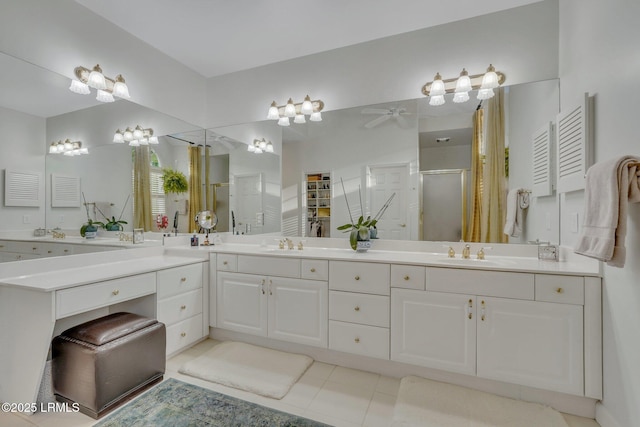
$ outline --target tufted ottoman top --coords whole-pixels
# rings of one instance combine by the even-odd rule
[[[157,323],[157,320],[130,313],[121,312],[108,315],[82,324],[69,329],[59,335],[82,341],[98,346],[102,345]]]

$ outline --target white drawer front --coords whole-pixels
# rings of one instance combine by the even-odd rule
[[[583,305],[584,303],[584,277],[553,275],[547,275],[535,274],[535,299],[541,301]]]
[[[391,265],[391,287],[411,289],[421,290],[425,290],[425,282],[426,268],[418,266],[396,265]]]
[[[390,328],[389,311],[390,297],[384,296],[336,291],[330,291],[329,298],[329,319],[374,326]]]
[[[330,261],[329,266],[329,285],[330,289],[384,295],[390,295],[390,266],[387,264],[360,262]]]
[[[166,352],[168,355],[174,353],[184,347],[189,345],[202,338],[206,334],[203,334],[202,313],[165,328],[166,330]]]
[[[217,254],[217,258],[216,265],[218,271],[222,271],[237,272],[237,255],[225,254]]]
[[[329,323],[329,349],[389,360],[389,329],[370,326],[359,325],[331,320]]]
[[[186,319],[202,312],[202,289],[198,289],[174,296],[158,301],[157,312],[157,320],[164,323],[168,326],[182,320]]]
[[[328,261],[324,260],[318,260],[303,259],[301,262],[301,277],[305,279],[327,281],[328,279]]]
[[[428,268],[426,274],[426,290],[443,292],[490,296],[530,300],[534,300],[534,274],[490,271],[483,271],[467,269]]]
[[[56,243],[50,244],[42,245],[42,255],[47,257],[52,256],[57,256],[72,255],[74,252],[74,246],[78,245]]]
[[[158,288],[158,293],[157,297],[159,300],[169,296],[174,295],[199,288],[202,288],[202,265],[200,263],[163,270],[157,272]]]
[[[148,273],[137,275],[124,278],[90,284],[56,291],[56,318],[61,318],[78,313],[105,306],[146,295],[153,294],[156,290],[156,282],[155,273]]]
[[[238,255],[238,272],[244,273],[285,277],[300,278],[300,260],[296,259],[277,257],[260,256]]]

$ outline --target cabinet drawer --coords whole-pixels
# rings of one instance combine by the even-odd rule
[[[389,360],[389,329],[371,326],[359,325],[331,320],[329,323],[329,349]]]
[[[391,287],[412,289],[421,290],[425,290],[425,281],[426,269],[425,267],[401,265],[391,265]]]
[[[81,286],[56,291],[56,318],[62,318],[67,316],[131,299],[154,293],[156,289],[155,273],[148,273],[139,275]]]
[[[385,296],[335,291],[330,291],[329,298],[329,319],[374,326],[389,328],[389,297]]]
[[[202,313],[165,328],[166,330],[166,353],[169,355],[174,353],[182,348],[191,344],[200,339],[204,336],[203,332]]]
[[[163,270],[157,272],[158,287],[157,296],[158,300],[162,299],[169,296],[196,289],[202,287],[202,265],[199,263],[190,265]]]
[[[237,272],[237,255],[225,254],[217,254],[217,259],[216,266],[218,271],[222,271]]]
[[[330,275],[329,285],[330,289],[384,295],[390,295],[390,264],[383,264],[362,262],[330,261],[329,265]]]
[[[301,277],[304,279],[317,280],[328,281],[328,261],[324,260],[316,260],[302,259],[301,262]]]
[[[584,305],[584,277],[552,275],[545,275],[535,274],[535,300],[540,301]]]
[[[426,290],[454,293],[503,297],[508,298],[534,300],[534,274],[490,271],[483,271],[467,269],[433,268],[428,267],[426,273]]]
[[[238,272],[244,273],[266,275],[283,277],[300,278],[300,260],[296,259],[277,257],[238,255]]]
[[[76,245],[57,243],[42,245],[42,255],[48,257],[59,256],[70,255],[74,254],[74,246],[78,246]]]
[[[180,321],[201,313],[202,311],[202,289],[198,289],[177,295],[158,301],[157,312],[157,320],[164,323],[168,326]]]

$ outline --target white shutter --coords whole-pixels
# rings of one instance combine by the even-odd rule
[[[592,161],[590,130],[590,103],[588,94],[585,94],[584,102],[580,105],[567,112],[558,113],[556,130],[557,136],[556,152],[557,166],[557,190],[561,193],[584,189],[585,185],[585,174]]]
[[[76,176],[67,176],[56,174],[51,174],[51,186],[52,192],[51,203],[51,207],[80,207],[80,177]]]
[[[39,172],[17,171],[5,169],[5,183],[4,206],[34,207],[39,207],[42,194],[40,182],[43,175]]]
[[[533,184],[532,193],[534,197],[549,196],[553,194],[552,158],[553,124],[550,122],[534,132],[532,136],[533,162]]]

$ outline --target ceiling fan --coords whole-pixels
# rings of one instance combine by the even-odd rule
[[[392,107],[388,108],[366,108],[361,111],[361,114],[375,114],[380,116],[366,123],[364,127],[369,129],[379,125],[384,122],[390,119],[394,119],[401,127],[405,127],[408,125],[406,119],[402,116],[406,115],[410,115],[411,113],[406,112],[406,108],[402,107]]]

